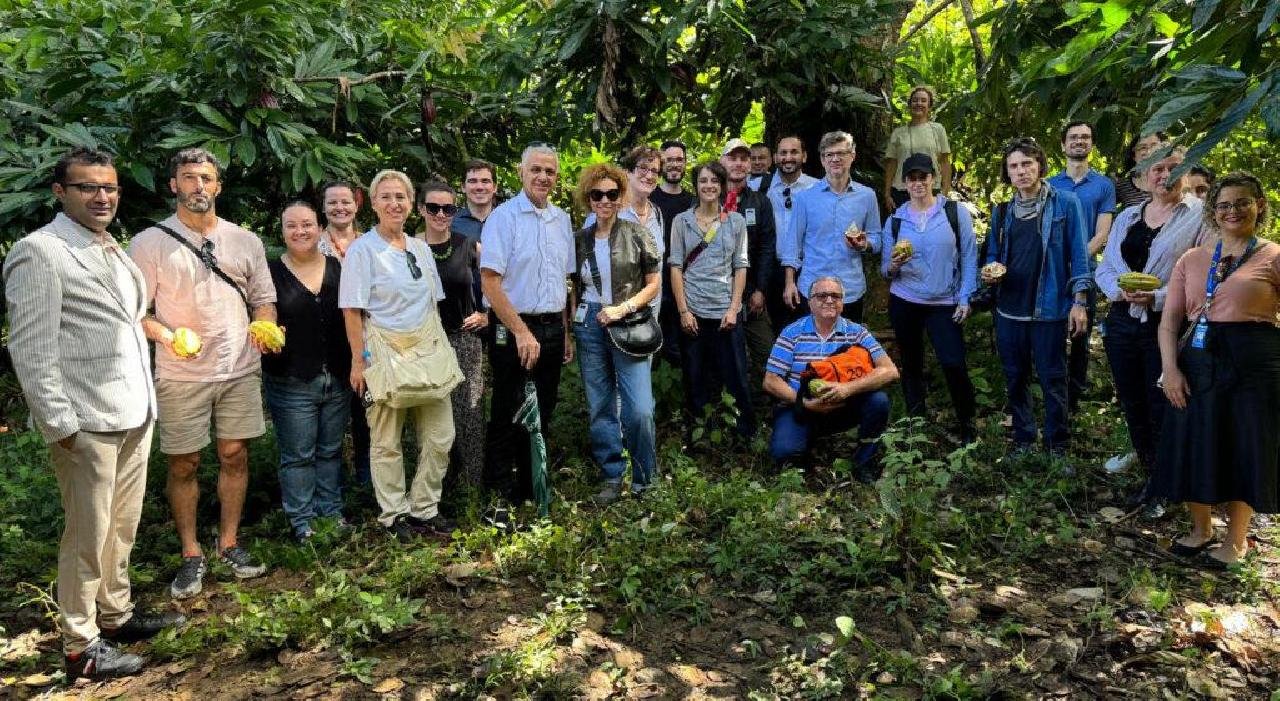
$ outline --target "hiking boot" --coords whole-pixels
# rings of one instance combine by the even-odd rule
[[[410,523],[408,517],[400,516],[395,519],[391,525],[386,527],[387,533],[399,542],[403,544],[409,543],[415,540],[422,535],[421,531]]]
[[[604,506],[612,503],[618,499],[620,495],[622,486],[620,481],[608,480],[602,482],[600,490],[593,496],[593,500],[597,505]]]
[[[151,638],[166,628],[179,626],[185,623],[187,619],[184,615],[174,612],[159,612],[139,613],[135,612],[125,623],[116,628],[101,628],[100,633],[102,638],[119,643],[127,643]]]
[[[867,485],[872,485],[880,478],[882,470],[877,466],[869,464],[862,464],[855,467],[853,475],[856,480],[862,484]]]
[[[1114,474],[1124,471],[1133,465],[1137,460],[1136,452],[1132,452],[1125,454],[1112,456],[1104,464],[1104,469],[1107,473]]]
[[[222,551],[219,555],[219,561],[226,565],[230,568],[237,579],[248,579],[262,576],[267,570],[266,566],[254,560],[251,554],[245,549],[237,544]]]
[[[202,590],[202,580],[207,568],[205,558],[200,555],[185,557],[170,587],[171,597],[175,599],[186,599],[198,595]]]
[[[486,522],[500,531],[509,533],[513,530],[514,525],[510,509],[504,506],[494,506],[489,509],[484,518]]]
[[[105,640],[97,638],[80,653],[64,655],[64,664],[67,680],[72,683],[78,678],[83,677],[94,680],[131,676],[141,671],[146,661],[143,657],[118,650]]]
[[[451,536],[457,529],[457,523],[441,514],[438,514],[430,518],[424,519],[411,516],[405,517],[410,526],[424,533]]]

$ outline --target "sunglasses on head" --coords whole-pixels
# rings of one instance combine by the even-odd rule
[[[459,208],[454,204],[450,203],[446,204],[430,203],[425,203],[420,206],[429,215],[434,216],[442,213],[448,216],[454,216]]]
[[[404,252],[406,253],[408,266],[412,279],[417,280],[423,276],[423,271],[419,266],[415,255],[411,251],[407,250]]]
[[[589,190],[588,197],[591,202],[599,202],[605,199],[611,202],[617,202],[621,195],[621,190],[617,188],[607,190],[595,189]]]

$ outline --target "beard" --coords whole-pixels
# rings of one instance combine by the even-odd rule
[[[194,193],[192,194],[179,196],[179,204],[185,209],[193,213],[200,214],[207,213],[213,208],[215,197],[211,195],[205,194]]]

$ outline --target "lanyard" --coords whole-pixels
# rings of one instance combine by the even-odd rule
[[[1201,310],[1200,321],[1207,321],[1207,316],[1215,295],[1217,287],[1233,272],[1244,264],[1253,251],[1258,241],[1257,237],[1252,237],[1246,246],[1241,256],[1219,275],[1219,270],[1221,262],[1222,244],[1221,239],[1217,242],[1206,277],[1205,290],[1206,298]]]

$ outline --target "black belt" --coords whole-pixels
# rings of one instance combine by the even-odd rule
[[[558,325],[563,323],[563,314],[560,312],[552,312],[548,313],[528,314],[519,314],[520,318],[527,324],[554,325]]]

